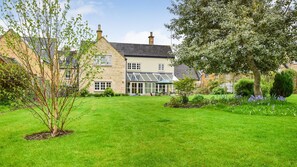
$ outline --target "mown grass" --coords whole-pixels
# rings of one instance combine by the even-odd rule
[[[21,110],[10,112],[0,113],[0,166],[130,166],[297,166],[297,118],[292,116],[268,116],[235,114],[227,111],[226,107],[210,106],[197,109],[176,109],[163,107],[164,103],[168,101],[170,97],[131,97],[93,98],[83,98],[77,103],[72,115],[77,119],[67,127],[75,132],[70,135],[43,141],[28,141],[24,140],[25,135],[46,130],[32,115],[29,111]],[[287,100],[293,103],[297,104],[296,95]]]

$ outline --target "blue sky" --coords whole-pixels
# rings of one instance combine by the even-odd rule
[[[166,8],[171,5],[171,0],[71,0],[71,9],[70,14],[74,15],[79,13],[83,15],[84,20],[87,20],[94,31],[97,30],[97,25],[101,24],[103,32],[103,35],[107,35],[107,40],[113,42],[140,43],[148,43],[149,32],[154,32],[155,40],[155,44],[171,45],[170,33],[164,26],[165,23],[169,23],[172,16]]]

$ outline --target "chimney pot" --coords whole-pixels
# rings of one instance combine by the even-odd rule
[[[97,40],[101,39],[102,38],[102,34],[101,25],[99,23],[97,33]]]
[[[154,39],[153,32],[150,32],[150,36],[148,37],[149,39],[149,45],[154,45]]]

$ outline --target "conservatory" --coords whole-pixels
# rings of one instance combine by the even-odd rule
[[[155,93],[169,94],[174,92],[174,89],[173,82],[177,80],[177,78],[171,73],[146,73],[142,72],[138,73],[134,72],[128,72],[127,75],[127,93],[132,94],[143,94],[141,95],[148,94],[157,94]]]

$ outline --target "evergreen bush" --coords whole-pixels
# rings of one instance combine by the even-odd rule
[[[204,99],[205,98],[201,95],[195,95],[192,100],[193,101],[191,102],[196,104],[197,103],[201,103]]]
[[[253,87],[254,83],[253,80],[247,79],[240,79],[235,85],[235,91],[236,95],[238,95],[246,97],[251,97],[249,96],[254,95]]]
[[[282,71],[281,73],[277,73],[275,76],[273,86],[270,91],[270,95],[273,96],[277,97],[280,96],[285,97],[289,97],[293,92],[293,78],[290,72],[286,71]]]

